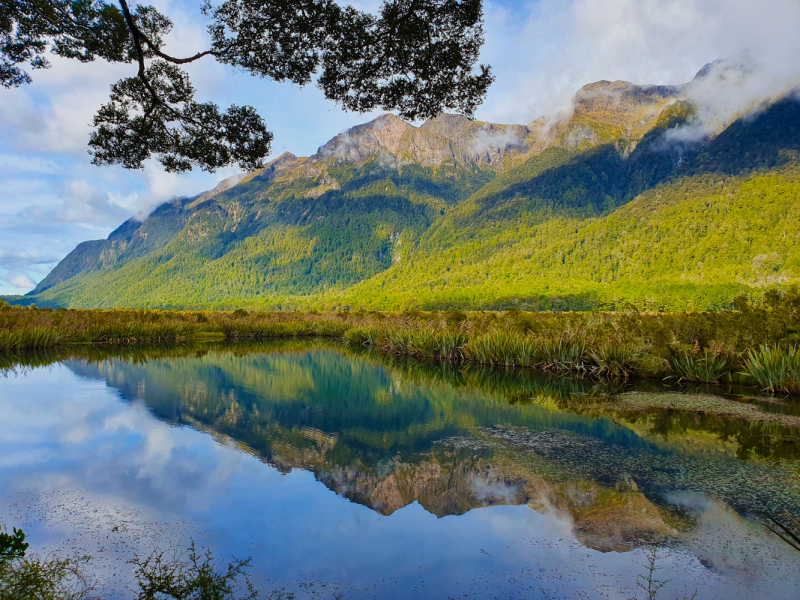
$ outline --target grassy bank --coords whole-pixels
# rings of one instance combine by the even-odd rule
[[[736,310],[693,313],[594,312],[590,313],[470,312],[455,311],[411,312],[281,312],[145,310],[80,310],[0,307],[0,353],[82,344],[168,344],[208,338],[238,340],[292,337],[324,337],[341,339],[354,347],[368,347],[385,354],[516,368],[531,368],[556,372],[579,372],[607,378],[647,377],[707,383],[730,381],[745,383],[773,393],[800,394],[800,293],[796,290],[768,292],[758,304],[737,300]]]

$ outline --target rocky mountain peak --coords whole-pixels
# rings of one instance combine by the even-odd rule
[[[367,123],[353,127],[338,135],[321,147],[311,159],[315,161],[332,159],[336,162],[348,162],[361,163],[377,153],[385,153],[396,155],[402,148],[402,142],[416,130],[413,126],[390,114],[385,114]]]
[[[307,159],[303,158],[298,159],[293,153],[286,151],[277,158],[271,161],[266,165],[260,169],[253,172],[243,178],[242,182],[247,182],[257,177],[269,180],[273,179],[280,174],[296,167]]]
[[[473,128],[475,122],[462,115],[444,113],[428,120],[421,126],[421,129],[437,135],[453,139],[463,135],[467,131]]]

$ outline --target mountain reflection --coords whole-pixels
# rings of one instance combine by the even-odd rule
[[[246,346],[208,346],[155,349],[90,349],[84,356],[36,355],[17,362],[15,367],[62,359],[75,374],[107,382],[130,402],[142,402],[161,420],[202,430],[255,456],[283,473],[302,468],[334,492],[386,516],[416,501],[436,517],[462,514],[479,507],[503,504],[526,505],[539,512],[555,511],[568,520],[582,544],[601,551],[627,551],[653,538],[676,537],[696,526],[693,513],[673,498],[687,492],[724,502],[742,514],[800,508],[796,470],[798,450],[796,429],[785,423],[652,407],[636,410],[615,400],[631,392],[631,386],[517,371],[470,369],[450,364],[422,364],[357,353],[335,344],[294,341]],[[638,385],[638,393],[680,394],[651,384]],[[758,405],[757,410],[780,410],[792,417],[793,407],[771,408]]]

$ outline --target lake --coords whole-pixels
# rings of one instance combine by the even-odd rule
[[[398,360],[354,351],[330,342],[290,341],[231,347],[213,343],[171,348],[132,349],[96,347],[3,359],[0,383],[0,523],[24,528],[35,551],[89,554],[105,598],[130,597],[132,555],[195,542],[222,557],[252,557],[251,577],[263,590],[281,590],[298,598],[608,598],[647,597],[636,585],[646,573],[647,549],[657,548],[656,577],[667,582],[657,598],[781,598],[800,598],[800,554],[768,532],[756,517],[763,513],[800,515],[800,408],[787,401],[754,397],[744,390],[680,388],[666,382],[606,383],[591,379]]]

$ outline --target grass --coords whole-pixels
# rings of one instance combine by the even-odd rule
[[[559,373],[581,373],[609,379],[625,379],[631,376],[656,379],[671,377],[681,382],[717,383],[725,381],[750,383],[769,393],[800,393],[800,358],[794,344],[800,342],[800,294],[767,293],[762,304],[744,303],[741,310],[700,313],[643,313],[633,310],[627,312],[555,313],[434,311],[430,312],[280,312],[149,310],[84,310],[0,307],[0,359],[21,351],[73,347],[77,344],[124,346],[174,344],[208,338],[224,341],[254,341],[283,338],[325,338],[341,340],[355,348],[370,348],[383,354],[518,369],[534,369]]]
[[[64,342],[65,336],[64,332],[56,329],[45,327],[33,327],[28,329],[14,330],[0,330],[0,352],[6,352],[27,349],[37,349],[51,347],[59,345]]]

